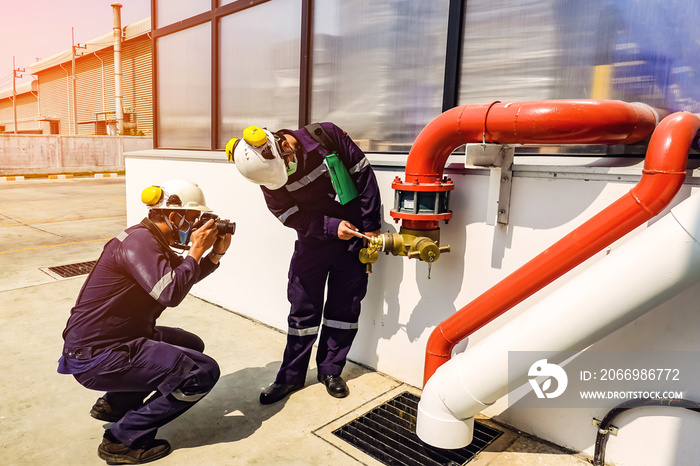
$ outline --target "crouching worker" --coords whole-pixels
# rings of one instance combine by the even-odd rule
[[[108,242],[94,268],[83,285],[63,333],[64,345],[58,368],[59,373],[72,375],[86,388],[107,392],[92,408],[90,415],[97,419],[113,423],[98,448],[98,456],[111,464],[140,464],[164,457],[172,450],[169,442],[155,438],[158,428],[173,420],[190,408],[213,388],[220,374],[216,361],[202,353],[205,344],[198,336],[185,330],[154,325],[165,308],[180,305],[194,284],[217,269],[219,261],[230,245],[231,233],[220,234],[213,218],[198,228],[194,226],[202,212],[210,212],[200,188],[189,180],[171,180],[158,187],[150,187],[143,191],[142,199],[149,209],[148,217]],[[184,259],[170,247],[186,248],[191,239],[189,250]]]

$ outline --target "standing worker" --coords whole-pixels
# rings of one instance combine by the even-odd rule
[[[344,131],[332,123],[316,123],[295,131],[283,129],[274,133],[256,126],[245,128],[242,140],[232,139],[226,146],[227,155],[245,178],[261,186],[268,208],[285,226],[295,229],[298,235],[288,274],[288,297],[291,307],[288,319],[288,335],[282,363],[274,382],[260,393],[260,404],[272,404],[304,386],[313,345],[320,331],[317,354],[318,381],[324,383],[330,395],[339,398],[348,396],[349,390],[341,375],[353,340],[357,332],[361,301],[366,294],[368,279],[365,266],[360,262],[358,254],[367,238],[380,234],[381,223],[381,201],[375,175],[365,155]]]
[[[63,333],[64,345],[58,368],[59,373],[73,375],[79,383],[89,389],[107,391],[90,410],[91,417],[115,424],[105,433],[97,455],[111,464],[140,464],[162,458],[172,450],[167,440],[154,439],[158,428],[173,420],[192,406],[212,389],[220,374],[218,365],[212,358],[203,354],[204,344],[199,337],[185,330],[154,325],[165,308],[179,305],[194,284],[214,271],[231,242],[231,233],[220,229],[212,218],[198,228],[194,226],[202,212],[211,212],[199,187],[189,180],[171,180],[158,187],[145,188],[141,199],[149,208],[148,218],[129,228],[106,244],[102,254],[82,287]],[[186,249],[191,237],[192,243],[184,259],[170,248]],[[210,247],[211,253],[203,257]]]

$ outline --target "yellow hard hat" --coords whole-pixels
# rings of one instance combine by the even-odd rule
[[[265,131],[261,128],[257,126],[248,126],[243,132],[243,137],[245,141],[254,146],[258,147],[264,145],[267,141],[267,136]]]
[[[161,186],[151,186],[144,189],[141,194],[141,200],[150,209],[190,210],[194,210],[202,212],[211,212],[212,210],[206,206],[204,194],[197,184],[189,180],[182,180],[176,179],[167,181]]]

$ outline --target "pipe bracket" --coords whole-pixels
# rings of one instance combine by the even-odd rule
[[[489,168],[490,175],[486,222],[489,225],[507,225],[509,220],[510,203],[512,180],[512,171],[514,155],[514,146],[496,144],[472,143],[466,145],[466,151],[465,168]]]
[[[617,436],[619,429],[618,427],[611,425],[609,425],[607,429],[602,429],[601,426],[602,421],[598,420],[597,418],[593,418],[592,421],[592,425],[598,428],[598,432],[603,435],[605,435],[609,434],[615,436]]]

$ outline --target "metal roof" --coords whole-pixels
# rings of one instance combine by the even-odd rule
[[[67,49],[62,52],[45,59],[36,62],[27,68],[30,74],[34,74],[59,65],[60,64],[72,61],[71,49]],[[113,32],[110,32],[80,45],[85,47],[78,51],[83,55],[114,46]],[[147,34],[151,31],[151,20],[150,17],[123,27],[123,40],[125,41]]]
[[[38,85],[36,80],[31,81],[16,85],[15,89],[17,95],[33,92],[36,93],[38,89]],[[13,92],[12,87],[7,88],[0,90],[0,99],[8,98],[12,96]]]

